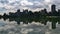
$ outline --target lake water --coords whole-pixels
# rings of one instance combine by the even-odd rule
[[[60,22],[56,21],[57,22],[53,21],[52,22],[50,21],[42,21],[38,22],[32,21],[33,22],[23,21],[16,20],[12,20],[6,19],[5,21],[2,17],[2,19],[0,19],[0,34],[60,34]]]

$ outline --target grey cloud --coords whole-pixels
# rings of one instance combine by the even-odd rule
[[[57,6],[57,9],[60,8],[60,0],[51,0],[51,2],[47,2],[49,3],[45,2],[45,0],[26,0],[25,1],[27,1],[27,4],[29,2],[33,4],[34,5],[28,5],[30,4],[23,6],[21,2],[23,1],[25,0],[18,0],[17,1],[13,0],[11,1],[15,1],[10,3],[9,0],[0,0],[0,3],[5,5],[6,3],[7,6],[10,5],[15,8],[11,8],[11,9],[15,9],[14,10],[19,8],[20,7],[26,7],[31,9],[44,8],[49,8],[49,5],[54,4]],[[0,10],[2,10],[1,8]],[[5,8],[4,9],[5,11]]]
[[[7,9],[3,7],[0,7],[0,11],[6,11]]]
[[[38,1],[41,2],[45,0],[27,0],[30,2]]]
[[[55,4],[57,9],[60,9],[60,0],[52,0],[51,4]]]
[[[5,4],[9,3],[8,0],[0,0],[0,3]]]

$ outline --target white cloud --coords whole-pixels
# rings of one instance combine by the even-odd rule
[[[45,2],[50,2],[52,0],[45,0]]]
[[[16,2],[16,0],[9,0],[9,4],[10,3]]]
[[[26,1],[28,0],[22,0],[21,3],[22,6],[33,5],[33,3],[31,2]]]
[[[55,8],[60,9],[60,0],[0,0],[0,7],[4,7],[8,10],[15,10],[19,8],[21,9],[25,9],[23,8],[27,9],[25,8],[35,10],[36,9],[37,10],[38,9],[39,11],[39,7],[41,10],[43,8],[47,8],[49,11],[50,9],[51,4],[55,4],[57,7]],[[5,10],[4,8],[3,10]]]
[[[0,7],[4,7],[4,5],[0,3]]]

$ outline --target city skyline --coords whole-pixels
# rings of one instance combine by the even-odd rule
[[[51,6],[51,12],[48,12],[46,8],[45,8],[42,10],[37,12],[36,10],[35,12],[31,11],[27,10],[29,9],[23,10],[23,12],[20,11],[20,9],[17,9],[17,11],[15,13],[9,12],[9,14],[4,13],[3,15],[0,15],[0,17],[4,18],[8,18],[13,17],[11,18],[15,17],[14,18],[20,17],[18,18],[37,18],[44,17],[42,18],[47,17],[51,18],[50,17],[50,16],[53,17],[53,16],[60,17],[60,10],[59,8],[57,12],[56,9],[56,5],[54,4],[52,5]]]

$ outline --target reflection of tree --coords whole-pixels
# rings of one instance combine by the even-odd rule
[[[57,23],[60,24],[60,21]]]
[[[20,20],[15,20],[19,26],[20,23]]]
[[[47,24],[47,21],[46,20],[42,20],[39,22],[45,25]]]
[[[23,21],[23,24],[28,24],[28,21]]]
[[[56,27],[56,25],[57,21],[59,25],[60,23],[60,19],[58,18],[18,18],[20,17],[16,18],[10,18],[12,17],[8,18],[5,17],[3,18],[4,20],[9,19],[10,23],[12,21],[16,21],[19,26],[21,21],[22,23],[23,21],[23,24],[33,23],[31,22],[35,21],[33,22],[38,22],[42,24],[47,25],[47,21],[48,21],[52,22],[51,26],[52,24],[52,29],[55,29]]]

